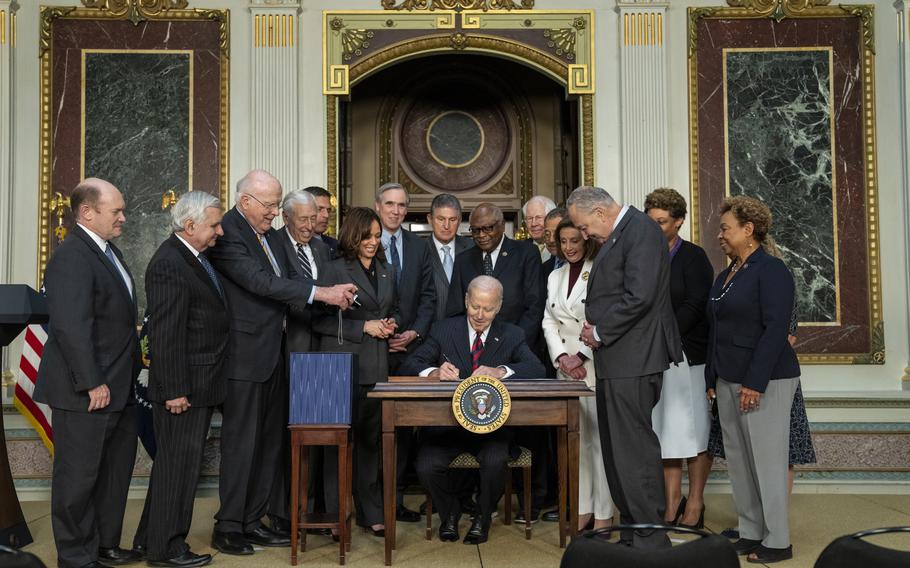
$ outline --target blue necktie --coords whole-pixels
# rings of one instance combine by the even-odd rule
[[[566,262],[556,257],[555,259],[554,266],[554,270],[558,269]]]
[[[400,256],[397,247],[397,237],[393,235],[390,240],[391,245],[390,250],[391,261],[394,273],[396,284],[400,284],[401,268]]]
[[[120,275],[125,285],[132,298],[132,294],[130,289],[130,285],[125,274],[121,271],[117,262],[110,243],[107,243],[104,253],[114,268],[116,272]]]
[[[450,245],[443,245],[442,248],[444,254],[443,265],[446,276],[448,281],[451,282],[452,275],[454,262],[451,253],[450,249]]]
[[[209,260],[204,256],[205,255],[200,254],[197,257],[208,275],[214,284],[216,289],[223,300],[224,296],[223,289],[215,271]]]

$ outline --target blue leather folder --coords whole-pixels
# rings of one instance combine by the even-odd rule
[[[357,367],[356,353],[310,353],[296,352],[290,354],[290,402],[289,425],[343,424],[351,425],[354,387],[357,383],[355,375]]]

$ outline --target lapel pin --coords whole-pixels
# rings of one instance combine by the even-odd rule
[[[587,281],[589,277],[589,271],[584,271],[581,276],[584,281]]]
[[[508,252],[507,251],[503,251],[502,254],[503,257],[508,256]]]
[[[498,337],[494,337],[494,341],[498,342],[499,340],[500,342],[500,338]]]

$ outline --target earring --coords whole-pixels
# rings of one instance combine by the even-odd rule
[[[753,243],[751,242],[749,242],[748,247],[751,248],[753,247]]]

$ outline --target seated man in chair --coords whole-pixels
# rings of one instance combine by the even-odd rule
[[[400,367],[400,374],[437,377],[441,380],[458,381],[473,375],[487,375],[499,378],[537,378],[545,376],[545,369],[526,342],[524,331],[515,325],[495,320],[502,304],[503,288],[499,281],[489,276],[478,276],[469,284],[465,298],[467,317],[458,316],[439,321],[432,326],[428,338]],[[474,434],[459,427],[426,428],[417,459],[417,472],[421,482],[430,493],[442,520],[439,532],[441,541],[455,541],[459,539],[460,495],[471,490],[470,478],[463,471],[449,470],[449,463],[462,452],[472,453],[480,465],[479,511],[464,539],[464,544],[479,544],[487,541],[492,514],[504,490],[508,461],[518,456],[520,448],[512,442],[512,434],[506,427],[488,434]]]

